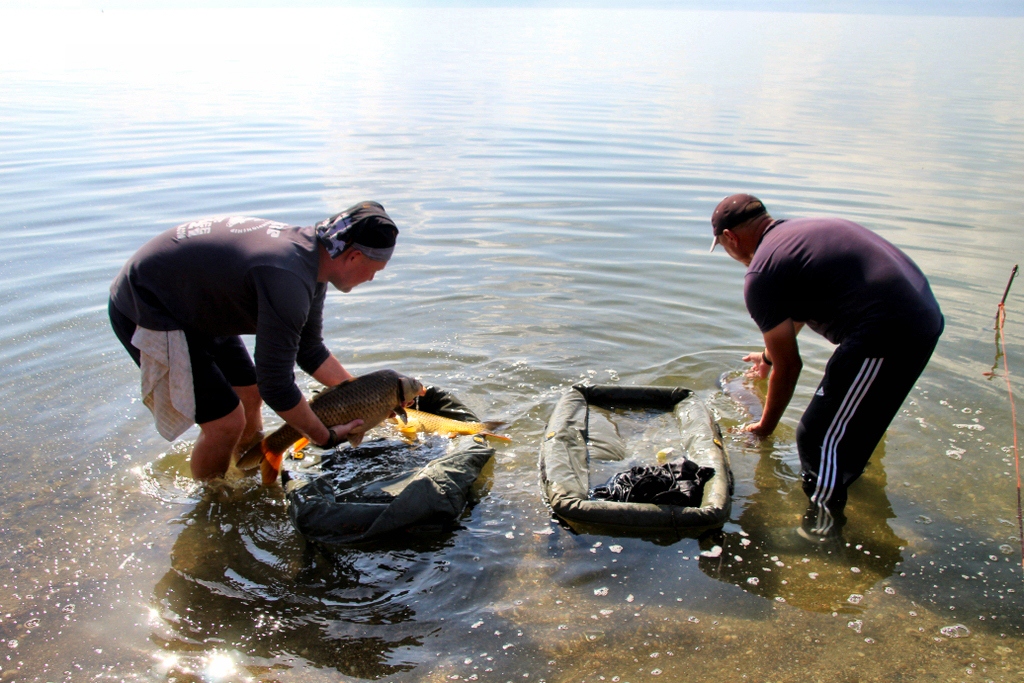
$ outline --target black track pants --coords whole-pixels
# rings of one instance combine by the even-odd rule
[[[828,362],[824,376],[798,425],[796,436],[802,468],[803,488],[811,501],[804,521],[804,529],[819,536],[827,536],[841,527],[848,486],[861,475],[871,455],[929,360],[938,340],[938,334],[934,339],[914,342],[900,340],[901,346],[884,348],[854,344],[841,344]]]

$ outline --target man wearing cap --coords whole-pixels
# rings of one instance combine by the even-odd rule
[[[747,309],[763,334],[765,350],[743,358],[754,363],[748,374],[769,380],[762,419],[743,428],[761,438],[772,434],[791,398],[802,367],[796,336],[805,324],[838,346],[826,366],[825,374],[800,421],[796,433],[804,490],[811,500],[801,531],[819,539],[835,534],[842,525],[848,486],[862,473],[867,461],[929,360],[944,326],[944,319],[923,273],[902,251],[869,230],[851,221],[833,218],[772,219],[759,199],[749,194],[735,194],[720,201],[711,218],[714,237],[711,249],[720,243],[729,255],[747,266],[743,293]]]
[[[126,263],[111,285],[108,311],[116,335],[142,371],[143,399],[154,415],[160,433],[171,441],[196,422],[201,429],[190,462],[193,478],[207,480],[226,473],[233,451],[258,439],[262,428],[261,407],[263,401],[313,443],[327,447],[338,445],[361,420],[328,429],[315,415],[294,381],[295,363],[324,385],[333,386],[353,377],[324,345],[321,333],[327,282],[344,292],[373,279],[393,254],[398,229],[379,203],[363,202],[313,226],[298,227],[259,218],[235,217],[193,221],[172,228],[148,241]],[[239,337],[243,334],[255,334],[255,364]]]

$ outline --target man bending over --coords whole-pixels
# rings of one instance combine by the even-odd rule
[[[360,421],[328,428],[316,417],[294,381],[295,363],[321,383],[331,387],[353,377],[323,344],[322,325],[327,283],[344,292],[373,279],[386,265],[393,252],[399,230],[378,202],[363,202],[313,226],[298,227],[259,218],[232,217],[189,222],[170,229],[148,241],[127,262],[111,285],[108,310],[114,331],[142,372],[143,396],[163,436],[171,441],[197,422],[201,428],[190,461],[193,478],[205,480],[225,474],[234,451],[260,438],[262,400],[313,443],[327,448],[339,444]],[[239,335],[255,334],[255,364],[251,359]]]
[[[860,476],[879,441],[929,360],[945,324],[927,280],[914,262],[892,244],[856,223],[836,218],[773,219],[759,199],[746,193],[725,197],[712,214],[713,248],[720,243],[729,256],[747,266],[743,293],[747,309],[764,336],[765,351],[744,357],[754,363],[749,374],[769,381],[762,419],[743,428],[761,438],[772,434],[791,398],[802,367],[796,336],[805,324],[838,346],[827,364],[823,378],[800,421],[796,433],[804,490],[811,500],[801,531],[821,540],[839,532],[849,485]]]

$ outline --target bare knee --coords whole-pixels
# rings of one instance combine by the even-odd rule
[[[192,474],[195,479],[205,480],[221,476],[227,471],[232,454],[246,427],[246,418],[245,409],[241,403],[229,414],[221,418],[200,424],[201,433],[194,447],[190,464]]]
[[[247,437],[262,429],[262,416],[261,411],[263,403],[256,384],[247,386],[236,386],[232,388],[238,396],[244,409],[245,424],[244,429],[243,438]]]
[[[232,388],[238,396],[244,407],[247,412],[255,408],[260,408],[262,405],[262,400],[257,385],[249,385],[247,386],[233,386]]]

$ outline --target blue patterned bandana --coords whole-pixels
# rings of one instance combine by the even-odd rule
[[[354,248],[373,260],[387,262],[394,252],[398,229],[381,204],[371,201],[366,201],[355,205],[340,213],[315,225],[318,239],[328,252],[331,258],[336,258],[348,247]]]

